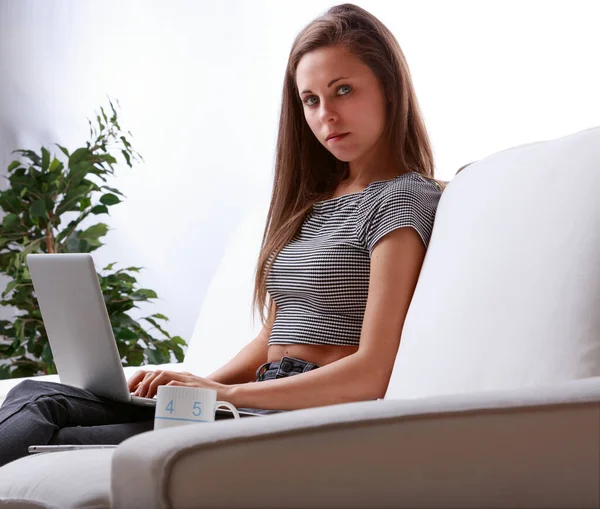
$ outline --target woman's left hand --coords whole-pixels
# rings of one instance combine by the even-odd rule
[[[194,375],[188,372],[178,372],[162,370],[151,371],[139,370],[128,381],[129,391],[135,396],[153,398],[157,393],[159,385],[196,387],[217,390],[217,399],[221,399],[225,397],[225,393],[228,386],[211,380]]]

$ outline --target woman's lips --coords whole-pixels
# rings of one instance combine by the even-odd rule
[[[341,135],[328,139],[330,140],[326,140],[330,143],[335,143],[344,139],[351,133],[346,133]]]

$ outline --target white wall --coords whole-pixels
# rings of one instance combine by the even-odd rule
[[[134,134],[133,144],[146,160],[143,165],[121,168],[113,184],[128,196],[124,203],[112,208],[107,245],[93,254],[99,266],[116,260],[120,267],[135,265],[146,267],[138,279],[162,298],[148,310],[170,316],[169,331],[189,339],[208,285],[232,233],[247,209],[269,198],[284,68],[291,45],[299,29],[335,2],[321,1],[127,0],[0,0],[0,165],[3,175],[15,148],[35,148],[57,142],[73,148],[87,141],[88,122],[109,95],[121,101],[121,124]],[[449,180],[460,166],[511,146],[561,136],[600,124],[600,72],[596,63],[600,44],[596,23],[599,16],[598,1],[543,2],[539,1],[359,1],[355,2],[379,17],[395,34],[406,55],[434,148],[439,178]],[[232,317],[223,309],[224,323]]]

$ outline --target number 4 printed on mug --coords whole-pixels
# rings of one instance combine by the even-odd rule
[[[173,400],[171,399],[168,405],[167,404],[166,410],[170,412],[172,414],[174,411]]]

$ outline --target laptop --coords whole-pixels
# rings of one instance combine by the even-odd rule
[[[133,396],[129,391],[92,256],[87,253],[77,254],[27,254],[27,261],[40,311],[61,383],[88,390],[100,397],[136,405],[155,406],[157,399]],[[240,417],[265,415],[248,409],[238,409]],[[216,416],[233,417],[232,411],[223,407],[216,410]]]

